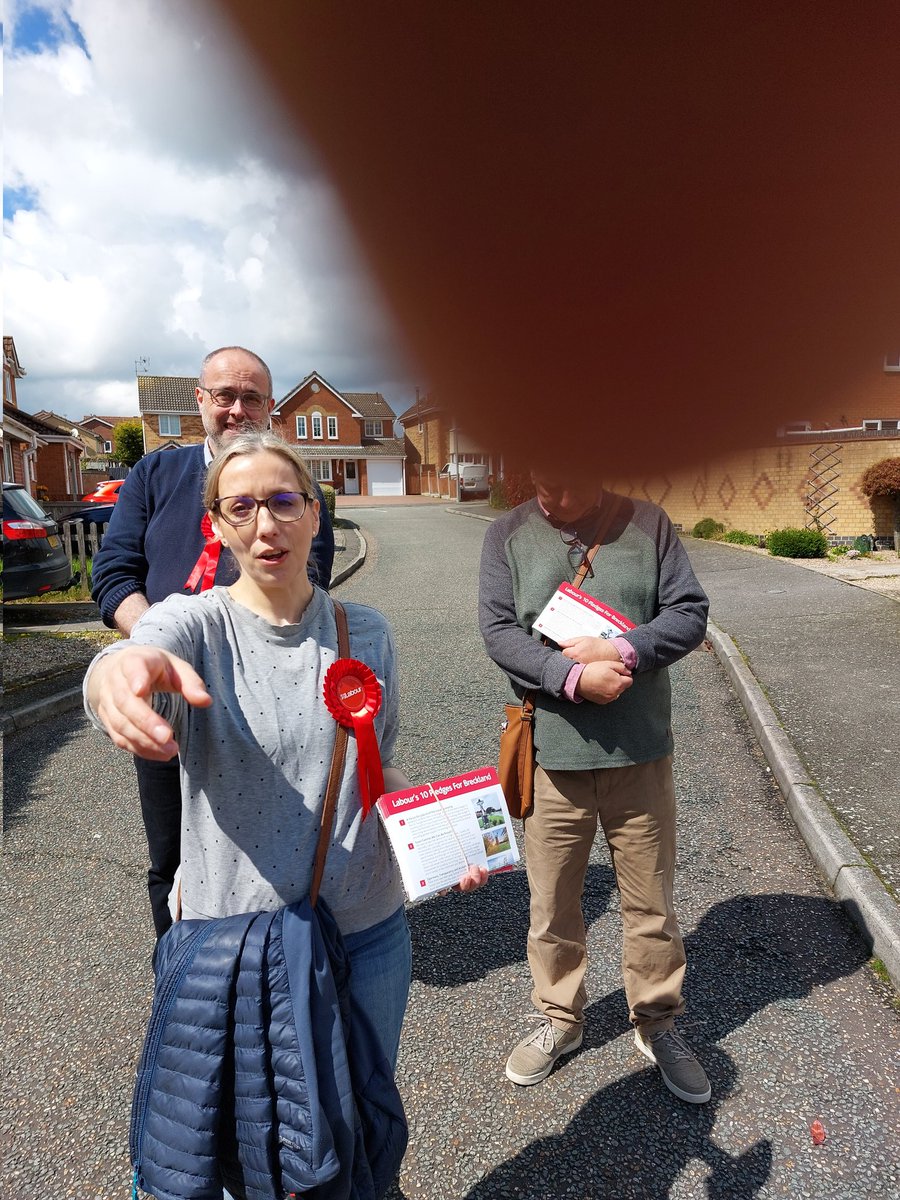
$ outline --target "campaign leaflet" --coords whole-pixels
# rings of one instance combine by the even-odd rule
[[[416,901],[457,884],[469,865],[485,865],[490,872],[510,869],[520,859],[506,802],[494,767],[483,767],[458,776],[380,796],[376,806],[400,868],[405,889],[410,900]]]
[[[534,622],[534,629],[558,644],[562,641],[585,636],[598,637],[608,639],[616,637],[634,628],[635,624],[621,613],[567,582],[563,582]]]

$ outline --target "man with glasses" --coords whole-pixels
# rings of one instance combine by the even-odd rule
[[[131,471],[122,487],[105,538],[93,564],[92,592],[105,624],[128,636],[134,624],[150,605],[174,593],[203,591],[215,584],[230,582],[234,574],[230,558],[215,539],[201,502],[206,470],[214,455],[236,436],[253,429],[266,429],[275,403],[270,369],[256,353],[233,345],[214,350],[203,359],[195,394],[206,437],[204,443],[146,454]],[[134,758],[150,860],[148,884],[156,934],[159,938],[171,922],[167,901],[180,858],[181,795],[177,756],[165,764]],[[334,537],[323,495],[317,487],[321,521],[309,557],[308,572],[311,581],[328,590],[334,554]]]
[[[621,898],[624,985],[637,1048],[659,1067],[667,1088],[685,1102],[705,1103],[712,1093],[703,1068],[673,1023],[683,1011],[684,948],[673,906],[675,811],[668,667],[703,642],[709,604],[667,515],[655,505],[610,494],[588,478],[536,470],[531,473],[536,496],[490,524],[484,540],[480,579],[480,624],[488,654],[506,674],[517,697],[533,691],[536,759],[533,807],[524,820],[526,863],[531,897],[528,953],[537,1025],[510,1053],[505,1074],[518,1085],[536,1084],[548,1075],[557,1059],[582,1045],[585,1003],[586,937],[581,901],[589,858],[599,822],[608,844]],[[557,646],[537,637],[532,625],[563,581],[571,583],[584,564],[583,591],[630,619],[635,627],[614,638],[580,636]]]

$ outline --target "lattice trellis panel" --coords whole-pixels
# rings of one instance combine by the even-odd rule
[[[806,517],[806,528],[820,530],[828,535],[836,522],[841,467],[840,452],[842,448],[840,444],[818,446],[810,450],[810,463],[806,487],[803,500]]]

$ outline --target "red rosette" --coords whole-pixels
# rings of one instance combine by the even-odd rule
[[[222,544],[218,535],[213,528],[209,513],[205,513],[201,521],[201,533],[204,537],[205,545],[184,586],[186,590],[193,591],[199,580],[201,592],[213,586],[221,552]]]
[[[365,664],[357,660],[344,658],[334,662],[327,671],[324,682],[324,699],[329,712],[338,723],[354,730],[357,742],[358,771],[363,817],[367,816],[373,804],[384,792],[384,780],[379,748],[374,729],[374,718],[381,706],[382,691],[374,672]]]

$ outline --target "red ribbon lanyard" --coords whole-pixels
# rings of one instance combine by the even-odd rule
[[[333,718],[339,723],[354,730],[357,742],[358,776],[364,821],[376,800],[384,793],[385,787],[379,747],[374,728],[374,718],[380,708],[382,695],[376,676],[368,666],[354,659],[342,658],[333,663],[326,673],[324,684],[324,696],[326,705]]]
[[[213,586],[221,552],[222,544],[214,530],[208,512],[201,519],[201,532],[205,541],[205,546],[190,574],[184,586],[186,590],[193,591],[199,580],[201,592]]]

